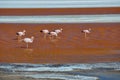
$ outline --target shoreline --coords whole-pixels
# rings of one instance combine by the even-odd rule
[[[6,15],[7,17],[7,15],[11,16],[9,15],[13,16],[11,15],[15,16],[20,15],[18,16],[23,15],[28,15],[26,16],[31,15],[76,15],[85,14],[83,15],[87,14],[85,15],[90,14],[120,14],[120,7],[109,7],[107,8],[0,8],[0,15],[3,16],[1,15]]]

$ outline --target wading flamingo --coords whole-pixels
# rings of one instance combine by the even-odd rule
[[[16,35],[19,41],[20,39],[21,41],[21,37],[24,36],[25,36],[25,34],[26,30],[22,30],[24,31],[17,32]]]
[[[61,28],[62,29],[57,29],[53,31],[56,32],[58,35],[58,33],[62,33],[63,29]]]
[[[58,34],[56,32],[52,31],[48,33],[50,35],[51,39],[59,37],[58,36]]]
[[[52,31],[57,33],[56,39],[57,38],[59,37],[57,37],[59,33],[62,33],[63,29],[61,27],[60,29],[56,29]]]
[[[28,45],[29,43],[33,43],[34,37],[33,36],[30,38],[24,38],[23,40],[27,45],[27,47],[28,49]]]
[[[46,38],[47,34],[48,36],[49,30],[45,29],[40,31],[40,32],[44,34],[44,38]]]
[[[83,30],[81,31],[85,34],[85,38],[87,38],[87,34],[91,33],[91,28],[87,29],[89,30]]]

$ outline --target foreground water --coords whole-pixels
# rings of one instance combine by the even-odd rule
[[[60,80],[58,79],[63,80],[119,80],[120,78],[120,62],[116,62],[110,63],[110,62],[108,63],[87,63],[83,64],[85,63],[79,64],[36,64],[20,63],[1,63],[0,66],[0,71],[1,71],[13,74],[13,73],[17,74],[18,72],[22,74],[18,74],[20,75],[18,76],[31,77],[35,79],[37,78],[38,79],[55,79]]]

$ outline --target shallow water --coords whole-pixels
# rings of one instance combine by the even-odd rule
[[[54,15],[40,16],[0,16],[0,23],[119,23],[120,21],[120,14],[107,14],[99,15],[95,14],[97,15]]]
[[[15,0],[7,0],[9,1],[3,0],[5,1],[0,1],[0,8],[67,8],[65,7],[70,8],[74,8],[89,7],[118,7],[120,6],[119,2],[120,4],[120,1],[118,0],[113,0],[115,1],[111,0],[103,0],[105,1],[101,0],[102,1],[94,0],[69,0],[71,1],[67,0],[49,0],[43,1],[45,0],[38,0],[40,1],[36,0],[31,0],[27,1],[29,0],[26,0],[22,1],[24,0],[19,1]]]
[[[119,71],[120,67],[120,63],[118,62],[114,62],[110,63],[87,63],[83,64],[85,63],[79,64],[36,64],[20,63],[1,63],[0,66],[0,70],[6,72],[12,73],[16,73],[19,72],[23,74],[21,76],[36,78],[44,78],[48,79],[47,78],[55,79],[72,80],[80,80],[78,79],[85,80],[98,80],[96,79],[105,80],[119,80],[120,78],[120,73]]]
[[[119,35],[120,31],[119,32],[120,26],[119,28],[120,24],[118,23],[101,23],[81,24],[61,24],[55,23],[57,24],[0,24],[0,26],[4,26],[0,29],[1,36],[0,34],[0,62],[10,62],[34,63],[72,63],[91,62],[103,62],[120,61],[120,48],[119,44],[120,45],[119,41],[120,41]],[[47,37],[46,39],[43,38],[43,34],[39,32],[41,31],[39,30],[45,29],[52,30],[63,27],[64,32],[59,35],[60,39],[57,39],[51,40]],[[29,49],[26,49],[26,44],[23,42],[18,42],[15,35],[17,31],[23,31],[21,30],[26,29],[26,36],[25,36],[22,38],[27,37],[35,36],[35,39],[33,43],[31,44],[29,44]],[[88,34],[88,39],[84,38],[84,34],[80,32],[82,31],[80,30],[89,29],[89,27],[93,29],[92,30],[91,34]]]

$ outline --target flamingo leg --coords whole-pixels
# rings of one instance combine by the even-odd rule
[[[52,39],[55,39],[55,36],[52,36]]]
[[[21,36],[20,35],[19,40],[21,40]]]
[[[17,36],[18,41],[19,41],[20,37],[21,36]]]
[[[50,39],[53,40],[54,36],[52,34]]]
[[[87,35],[85,31],[85,38],[87,38]]]
[[[46,38],[47,34],[44,34],[44,40]]]
[[[53,36],[51,36],[51,40],[53,40]]]
[[[18,38],[18,42],[21,42],[21,36],[16,37]]]
[[[51,40],[51,35],[49,35],[49,39]]]
[[[28,42],[27,44],[27,49],[28,47]]]
[[[55,39],[58,39],[58,36],[55,36]]]

